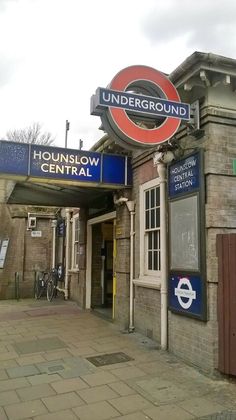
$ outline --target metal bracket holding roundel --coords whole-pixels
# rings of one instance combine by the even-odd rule
[[[193,136],[197,139],[203,136],[204,134],[204,130],[200,129],[200,107],[199,100],[195,100],[190,106],[190,118],[188,122],[187,123],[187,133],[192,136]]]

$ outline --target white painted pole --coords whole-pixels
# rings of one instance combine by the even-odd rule
[[[66,240],[65,259],[65,300],[67,300],[69,295],[69,255],[70,237],[70,210],[68,209],[66,209]]]
[[[160,201],[161,205],[160,218],[160,223],[161,231],[160,229],[161,251],[161,313],[161,349],[166,350],[168,346],[168,304],[167,300],[168,280],[168,271],[167,248],[167,220],[166,215],[167,215],[166,192],[166,165],[163,163],[158,163],[157,168],[160,180]]]
[[[101,282],[102,298],[102,305],[104,305],[105,301],[105,255],[102,255],[101,257],[102,261],[101,276]],[[104,251],[105,243],[104,238],[102,241],[102,248]]]
[[[134,290],[133,286],[134,268],[134,236],[135,234],[134,229],[135,203],[134,201],[127,201],[126,204],[130,213],[130,305],[129,328],[129,332],[133,332],[135,327],[134,326]]]
[[[52,234],[52,268],[55,268],[56,258],[56,224],[54,220],[52,222],[52,231],[53,229]]]

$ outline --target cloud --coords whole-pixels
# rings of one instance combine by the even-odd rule
[[[0,11],[6,9],[9,4],[10,3],[19,1],[17,0],[0,0]]]
[[[178,38],[188,48],[192,50],[209,51],[225,55],[235,55],[236,39],[235,30],[236,2],[233,0],[225,0],[224,2],[220,0],[191,1],[187,0],[166,0],[165,4],[160,9],[159,3],[151,8],[143,20],[143,32],[152,44],[156,45],[166,43]]]
[[[4,54],[0,54],[0,87],[3,87],[9,83],[12,79],[15,72],[16,72],[19,65],[19,60],[8,57]]]

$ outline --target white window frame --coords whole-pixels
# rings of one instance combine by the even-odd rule
[[[152,180],[145,183],[140,186],[139,191],[140,216],[140,272],[139,279],[135,280],[135,284],[146,287],[155,288],[159,289],[161,285],[161,270],[147,270],[147,260],[148,256],[146,250],[146,245],[145,243],[147,235],[145,233],[145,192],[150,189],[157,187],[161,188],[160,187],[160,178],[156,178]],[[160,214],[162,209],[161,197],[160,200]],[[161,247],[160,248],[160,252],[162,252]],[[160,215],[160,221],[161,219],[161,213]],[[161,225],[160,230],[161,232]]]
[[[79,217],[79,213],[76,213],[72,218],[72,245],[71,264],[71,270],[74,270],[79,271],[79,239],[80,229]],[[76,226],[77,228],[77,240],[76,237]],[[76,256],[78,259],[78,260],[76,260]],[[76,251],[77,248],[77,253]]]

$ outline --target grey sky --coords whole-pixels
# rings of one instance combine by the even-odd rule
[[[186,0],[166,0],[160,9],[158,1],[147,13],[143,20],[143,33],[150,41],[155,46],[171,41],[173,38],[177,38],[187,46],[195,50],[206,50],[225,55],[235,56],[236,40],[235,30],[236,20],[236,4],[235,0],[200,0],[196,1]]]

